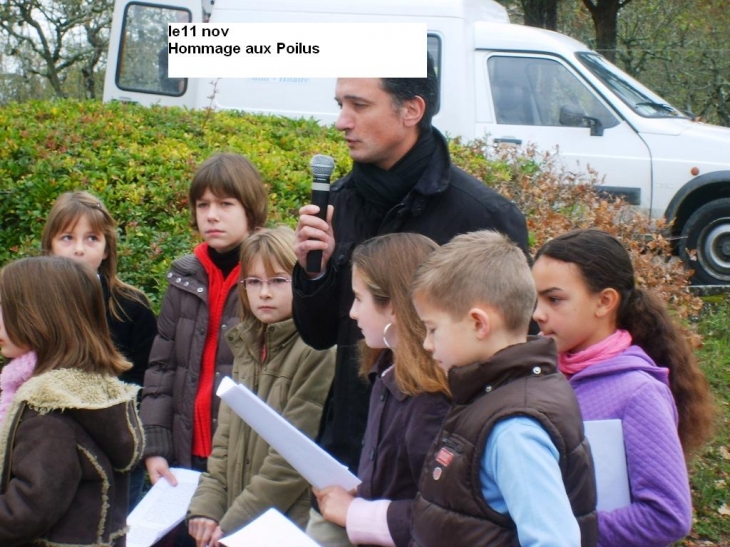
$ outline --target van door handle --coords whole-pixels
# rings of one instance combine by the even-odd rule
[[[504,143],[507,144],[521,145],[523,140],[511,137],[506,137],[504,138],[494,138],[493,140],[494,144]]]

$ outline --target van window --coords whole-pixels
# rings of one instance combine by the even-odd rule
[[[440,98],[442,89],[441,86],[441,51],[442,45],[440,37],[430,33],[427,37],[427,49],[428,53],[433,59],[435,71],[437,76],[439,87],[439,100],[434,111],[434,115],[438,113],[440,109]]]
[[[565,126],[586,127],[589,123],[588,118],[597,118],[606,129],[618,125],[619,121],[603,104],[590,89],[562,64],[552,59],[531,57],[491,56],[487,61],[496,119],[498,124],[549,126]]]
[[[687,115],[667,102],[662,98],[638,82],[596,53],[587,53],[581,52],[576,54],[577,58],[595,75],[603,81],[618,97],[638,114],[645,117],[688,117]]]
[[[132,2],[125,7],[116,81],[118,87],[123,90],[177,96],[183,95],[188,80],[186,78],[168,78],[168,39],[167,35],[168,23],[190,22],[192,19],[190,11],[183,9],[174,9],[147,4]]]

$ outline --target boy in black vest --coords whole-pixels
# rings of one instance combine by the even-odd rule
[[[556,368],[557,353],[552,338],[527,338],[529,321],[537,299],[534,284],[524,253],[504,236],[489,230],[460,235],[430,255],[418,270],[413,287],[414,305],[427,330],[424,346],[448,375],[454,403],[425,462],[414,509],[412,528],[413,545],[505,545],[593,546],[597,542],[596,493],[593,466],[578,404],[570,386]]]

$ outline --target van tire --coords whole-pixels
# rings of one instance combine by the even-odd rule
[[[695,271],[691,281],[695,284],[719,285],[730,284],[730,197],[709,202],[698,209],[691,215],[682,229],[679,245],[679,253],[681,257],[690,268]],[[696,249],[696,254],[689,252]]]

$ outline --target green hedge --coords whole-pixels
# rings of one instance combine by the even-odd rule
[[[53,201],[64,191],[85,189],[102,198],[120,225],[120,277],[147,292],[156,306],[166,287],[165,275],[173,259],[190,252],[197,239],[190,227],[186,191],[197,165],[216,152],[228,151],[246,154],[260,170],[270,192],[269,224],[295,224],[298,208],[309,200],[311,175],[309,165],[312,155],[323,152],[336,158],[335,178],[349,171],[351,163],[345,143],[334,127],[320,127],[316,122],[227,112],[198,111],[117,103],[62,101],[17,103],[0,107],[0,266],[12,259],[38,252],[43,223]],[[495,150],[478,141],[464,144],[455,139],[450,144],[453,161],[515,201],[527,218],[532,249],[572,227],[597,226],[622,238],[634,257],[641,284],[657,289],[682,318],[695,313],[701,304],[691,298],[687,290],[687,273],[674,261],[654,260],[670,247],[655,224],[638,216],[626,217],[623,202],[608,202],[592,187],[596,177],[580,177],[560,170],[554,156],[537,151],[532,147]]]
[[[173,259],[190,251],[197,240],[190,227],[187,205],[187,188],[197,165],[212,154],[222,151],[238,152],[248,156],[260,170],[269,190],[271,224],[282,223],[295,224],[297,209],[308,200],[311,178],[309,163],[315,153],[331,154],[337,161],[335,177],[345,173],[351,168],[346,148],[334,129],[321,127],[313,121],[246,115],[230,112],[193,111],[160,107],[148,108],[119,103],[60,101],[11,104],[0,108],[0,216],[0,265],[18,257],[39,253],[41,231],[50,206],[58,195],[69,190],[88,190],[102,199],[119,223],[120,241],[120,277],[144,290],[156,304],[165,288],[165,274]]]

